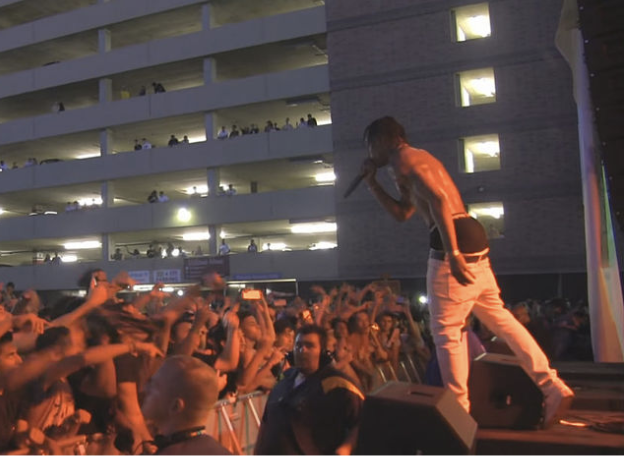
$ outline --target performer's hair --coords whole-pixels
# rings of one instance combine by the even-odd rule
[[[385,116],[374,121],[365,128],[364,135],[364,141],[369,144],[375,139],[383,139],[387,144],[399,139],[406,142],[406,133],[404,127],[391,116]]]

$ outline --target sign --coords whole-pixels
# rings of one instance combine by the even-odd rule
[[[151,271],[147,270],[143,270],[139,271],[129,271],[128,274],[137,284],[148,284],[150,283]]]
[[[154,283],[162,282],[163,283],[181,283],[181,269],[164,269],[162,270],[157,270],[153,271],[154,279]]]
[[[184,276],[186,281],[195,282],[201,280],[202,276],[209,272],[215,272],[224,277],[230,275],[230,270],[229,256],[215,256],[193,257],[184,258]]]
[[[270,280],[274,280],[283,278],[282,273],[254,273],[250,274],[234,274],[229,280],[236,281],[253,281]]]

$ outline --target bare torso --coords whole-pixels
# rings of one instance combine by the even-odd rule
[[[390,172],[400,192],[408,192],[417,212],[424,220],[428,227],[432,227],[435,223],[431,210],[425,195],[422,176],[430,175],[439,187],[439,191],[445,194],[452,215],[466,214],[465,206],[456,186],[441,162],[426,151],[406,145],[392,158]]]

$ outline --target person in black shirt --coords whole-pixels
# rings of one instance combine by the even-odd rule
[[[264,412],[254,452],[255,455],[310,454],[318,455],[337,454],[350,454],[356,441],[356,434],[364,396],[355,383],[343,373],[335,369],[329,356],[324,352],[326,336],[324,329],[314,325],[305,325],[297,333],[294,349],[294,367],[286,372],[285,378],[276,385],[270,394]]]

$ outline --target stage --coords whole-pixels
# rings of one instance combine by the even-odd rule
[[[476,454],[483,455],[624,455],[623,413],[624,409],[624,383],[623,364],[608,364],[587,362],[555,363],[560,375],[576,393],[572,406],[560,422],[548,429],[532,430],[479,429],[476,439]]]

